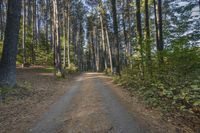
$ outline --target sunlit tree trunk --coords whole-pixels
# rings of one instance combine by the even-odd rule
[[[23,60],[22,67],[24,67],[24,65],[26,62],[26,50],[25,46],[26,38],[26,0],[23,0],[23,23],[22,21],[23,24],[22,29],[23,27],[22,32],[22,42],[23,56]]]
[[[106,52],[105,39],[104,31],[104,27],[102,15],[100,12],[100,16],[101,30],[102,43],[103,47],[103,54],[104,64],[104,68],[107,69],[107,63]]]
[[[105,28],[106,36],[107,44],[108,48],[109,56],[110,65],[111,73],[113,73],[113,66],[112,57],[112,53],[109,39],[108,31],[106,27]]]
[[[66,27],[66,13],[64,8],[63,13],[64,13],[63,24],[63,33],[64,37],[64,41],[63,45],[64,43],[63,57],[63,67],[66,68],[66,48],[67,42],[66,38],[67,40]]]
[[[70,58],[70,4],[68,0],[67,6],[68,10],[67,8],[67,25],[68,23],[67,28],[67,47],[68,45],[67,49],[68,49],[67,53],[68,61],[68,66],[69,68],[71,63]]]
[[[57,74],[62,75],[63,77],[62,72],[61,58],[61,54],[60,49],[61,48],[59,39],[60,39],[59,35],[59,31],[58,18],[58,13],[57,4],[57,0],[53,0],[53,20],[54,30],[53,28],[54,36],[54,43],[55,59],[55,66]]]

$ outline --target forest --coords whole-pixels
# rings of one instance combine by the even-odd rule
[[[200,132],[200,29],[200,0],[0,0],[0,103],[4,106],[6,100],[14,90],[20,88],[20,71],[41,67],[42,71],[46,71],[53,74],[54,80],[62,80],[71,78],[71,75],[93,73],[100,74],[100,73],[111,78],[114,84],[126,90],[132,97],[136,97],[150,108],[158,110],[164,114],[170,114],[170,117],[176,118],[189,123],[189,127],[194,132]],[[7,117],[0,119],[1,123]],[[29,78],[25,83],[29,84]],[[39,129],[34,131],[39,133]],[[93,77],[95,79],[99,76]]]

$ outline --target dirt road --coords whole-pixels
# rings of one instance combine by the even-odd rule
[[[120,99],[113,91],[110,86],[105,84],[106,77],[101,74],[95,73],[84,73],[75,79],[75,80],[71,85],[70,89],[59,99],[55,102],[47,112],[43,114],[40,118],[35,124],[28,132],[35,133],[91,133],[95,132],[102,133],[139,133],[148,132],[148,130],[143,122],[140,121],[137,117],[133,115],[127,107],[122,103]]]

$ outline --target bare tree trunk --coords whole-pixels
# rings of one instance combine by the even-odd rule
[[[63,59],[63,67],[66,68],[66,42],[67,44],[66,37],[67,39],[66,30],[66,15],[65,10],[63,10],[64,14],[63,23],[63,27],[64,41],[64,46]]]
[[[53,0],[53,17],[54,33],[54,43],[55,41],[54,45],[55,49],[54,47],[55,53],[55,66],[57,74],[61,75],[62,76],[63,76],[62,73],[61,56],[60,47],[60,43],[59,39],[60,39],[59,35],[59,31],[58,18],[58,11],[57,4],[57,0]]]
[[[124,10],[122,14],[122,20],[123,28],[124,40],[125,44],[124,59],[126,67],[128,64],[128,58],[127,60],[128,54],[128,41],[126,27],[126,13],[125,15],[126,12],[125,3],[126,5],[125,0],[123,0],[123,8]]]
[[[151,46],[150,37],[150,33],[149,18],[149,9],[148,5],[149,7],[148,3],[149,5],[149,0],[145,0],[145,24],[146,38],[145,37],[146,41],[146,47],[147,61],[147,65],[148,69],[147,67],[149,74],[152,74],[151,68],[152,70],[151,57]]]
[[[95,53],[96,55],[95,50],[95,41],[94,43],[95,31],[93,24],[91,28],[92,28],[92,32],[91,30],[92,33],[91,33],[92,47],[92,56],[93,64],[92,62],[93,70],[94,71],[96,71],[96,60],[95,62],[96,58]]]
[[[45,19],[46,23],[45,28],[45,34],[46,38],[45,36],[45,42],[47,46],[49,42],[49,33],[48,35],[49,31],[49,23],[48,16],[50,4],[49,0],[46,0],[46,8],[45,17],[46,21]]]
[[[116,73],[120,75],[120,59],[119,52],[120,46],[119,42],[118,29],[117,15],[116,6],[116,0],[111,0],[112,4],[113,21],[114,33],[114,37],[115,51],[115,61],[116,67],[115,65],[116,69]]]
[[[109,57],[110,65],[111,73],[113,73],[113,66],[112,57],[112,53],[110,45],[109,36],[108,37],[108,32],[107,28],[105,28],[106,36],[108,49],[109,53]]]
[[[68,7],[67,11],[68,9],[67,13],[68,11],[67,18],[67,25],[68,23],[67,30],[67,41],[68,49],[67,53],[68,61],[68,66],[69,68],[71,63],[70,60],[70,4],[68,0],[67,9]]]
[[[23,0],[23,24],[22,29],[23,27],[22,32],[22,42],[23,56],[23,60],[22,67],[24,67],[24,65],[26,62],[26,50],[25,46],[26,36],[26,0]]]
[[[100,43],[99,45],[97,39],[98,41],[98,32],[95,30],[97,30],[95,26],[93,29],[93,31],[94,37],[96,41],[95,44],[96,42],[96,57],[95,55],[96,59],[95,58],[96,62],[96,68],[97,72],[100,71]]]
[[[37,29],[36,24],[36,17],[37,19],[36,14],[36,0],[34,0],[33,3],[33,9],[32,13],[33,17],[32,15],[33,19],[32,17],[33,22],[32,26],[33,38],[31,46],[32,56],[32,64],[35,64],[36,58],[35,47],[37,44],[37,32],[36,27]]]
[[[4,0],[0,0],[0,29],[1,35],[0,36],[0,40],[3,41],[4,31],[4,27],[3,24],[4,26],[3,19],[4,21],[4,17],[3,13],[4,15],[3,1]]]
[[[2,58],[0,64],[0,86],[2,86],[13,87],[16,83],[16,62],[17,48],[18,40],[20,25],[21,7],[22,0],[8,0],[8,1],[7,20],[5,32],[5,36],[3,49]]]
[[[137,38],[138,46],[140,46],[141,61],[141,70],[144,77],[144,59],[143,50],[142,37],[142,33],[141,18],[141,14],[140,7],[141,5],[140,0],[136,0],[136,10],[137,24]]]
[[[156,34],[156,38],[157,50],[158,48],[159,43],[158,38],[158,27],[157,18],[158,20],[157,15],[156,2],[156,0],[152,1],[154,2],[154,12],[155,22]]]
[[[104,64],[104,68],[107,69],[108,68],[107,65],[106,50],[105,41],[104,31],[104,27],[103,22],[102,14],[100,14],[100,18],[101,28],[101,34],[102,38],[103,52]]]
[[[157,8],[158,10],[158,45],[157,46],[158,50],[159,54],[158,52],[159,56],[158,54],[159,62],[161,64],[163,64],[164,60],[163,61],[163,56],[162,52],[164,48],[163,40],[163,36],[162,21],[162,0],[158,0]]]

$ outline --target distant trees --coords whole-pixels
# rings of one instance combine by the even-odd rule
[[[8,0],[7,20],[5,31],[5,37],[4,41],[3,50],[2,56],[0,64],[0,86],[2,86],[13,87],[16,83],[16,59],[18,42],[20,26],[21,6],[22,1],[20,0]]]

